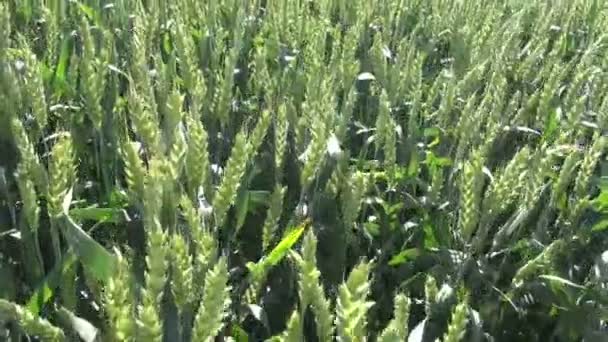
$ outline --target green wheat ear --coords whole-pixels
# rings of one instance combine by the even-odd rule
[[[339,287],[339,292],[336,304],[336,316],[335,323],[338,335],[341,340],[356,341],[364,342],[367,335],[367,315],[368,311],[375,303],[367,299],[370,292],[370,281],[368,279],[372,264],[367,262],[362,262],[355,267],[351,272],[346,282]]]
[[[227,212],[236,199],[238,189],[245,172],[249,156],[249,148],[245,132],[241,131],[237,135],[230,157],[226,165],[225,172],[218,189],[215,194],[213,201],[213,209],[216,221],[216,226],[221,228],[225,221]]]
[[[110,322],[111,334],[118,341],[132,341],[135,337],[135,325],[133,320],[134,312],[134,298],[131,289],[133,279],[130,273],[129,264],[128,260],[123,257],[120,251],[116,250],[117,267],[115,275],[109,278],[104,290],[103,296],[105,307]]]
[[[193,267],[187,244],[183,236],[177,233],[172,235],[170,252],[171,256],[172,272],[172,278],[171,283],[176,305],[182,313],[186,307],[186,305],[193,301],[194,297],[193,290]]]
[[[304,342],[302,331],[302,320],[297,310],[296,310],[291,314],[287,324],[287,328],[280,336],[276,336],[268,340],[268,342]]]
[[[270,247],[272,242],[275,237],[275,232],[277,231],[279,220],[283,211],[283,202],[286,191],[286,187],[282,187],[276,184],[273,192],[270,198],[270,203],[264,223],[263,227],[262,240],[262,247],[263,251],[267,251]]]
[[[193,331],[193,341],[202,341],[209,342],[213,341],[224,325],[224,320],[228,315],[228,308],[230,304],[230,287],[228,284],[228,272],[226,259],[222,257],[213,268],[208,271],[205,280],[204,290],[195,320]]]
[[[406,341],[408,336],[408,325],[411,301],[405,294],[396,294],[394,302],[394,311],[393,318],[385,329],[381,334],[378,339],[379,342],[389,342]]]
[[[144,190],[146,175],[147,172],[139,155],[139,143],[127,141],[122,146],[121,151],[123,158],[126,182],[130,193],[131,201],[133,204],[140,203],[144,198]]]
[[[212,194],[211,189],[207,188],[209,184],[209,173],[210,167],[209,162],[208,137],[207,133],[201,121],[189,115],[186,119],[188,126],[188,146],[186,156],[185,168],[188,187],[191,193],[189,194],[193,199],[198,193],[201,186],[203,191],[207,198]]]
[[[48,196],[49,214],[53,217],[60,217],[63,213],[63,202],[66,195],[70,190],[75,180],[76,174],[74,159],[75,160],[72,142],[72,138],[69,133],[65,132],[59,136],[59,137],[52,150],[51,157],[49,164],[49,191]]]
[[[309,231],[304,238],[302,248],[302,255],[296,257],[300,271],[299,288],[299,292],[301,312],[305,312],[309,305],[314,315],[316,324],[317,334],[321,340],[331,340],[334,332],[333,322],[334,318],[331,312],[331,303],[327,298],[321,282],[321,274],[317,266],[317,260],[316,256],[317,250],[317,240],[313,232]]]
[[[478,154],[474,154],[471,160],[467,161],[464,165],[461,183],[460,182],[461,202],[460,227],[460,231],[465,241],[469,241],[475,232],[476,231],[479,218],[479,208],[481,193],[481,188],[483,184],[483,161],[482,156]]]
[[[448,325],[448,329],[443,338],[443,342],[458,342],[462,341],[466,333],[466,329],[468,322],[468,306],[466,302],[460,302],[454,309],[452,313],[450,324]]]
[[[54,326],[45,319],[36,316],[27,309],[17,304],[8,301],[4,299],[0,299],[0,316],[3,321],[15,322],[26,334],[33,337],[37,337],[45,341],[60,342],[67,340],[63,332],[60,328]]]

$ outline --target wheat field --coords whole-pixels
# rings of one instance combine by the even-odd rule
[[[0,341],[201,341],[479,342],[492,341],[608,341],[608,4],[600,0],[368,0],[1,0],[0,5]]]

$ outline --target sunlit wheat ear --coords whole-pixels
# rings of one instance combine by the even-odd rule
[[[71,134],[64,132],[59,135],[58,139],[53,147],[49,163],[49,189],[48,198],[49,214],[53,217],[57,217],[63,214],[62,204],[66,195],[73,185],[75,181],[76,174],[75,165],[75,157],[73,147]]]
[[[307,189],[313,181],[324,159],[326,150],[327,138],[329,137],[325,122],[320,119],[311,129],[312,140],[307,147],[302,157],[304,160],[304,164],[301,173],[301,184],[303,189]]]
[[[274,154],[275,166],[278,176],[282,174],[284,164],[286,148],[287,144],[287,135],[289,128],[289,122],[287,118],[287,106],[283,103],[279,106],[274,123]]]
[[[509,162],[505,168],[496,173],[496,177],[492,180],[484,199],[483,198],[482,213],[484,222],[489,223],[497,216],[506,210],[514,204],[520,196],[521,190],[525,185],[525,180],[527,164],[530,157],[530,151],[528,147],[523,147]]]
[[[160,314],[160,303],[162,298],[167,277],[168,260],[167,256],[169,248],[167,245],[169,240],[168,236],[161,226],[160,219],[161,214],[164,183],[166,182],[163,161],[152,159],[150,163],[150,169],[144,191],[144,206],[143,221],[146,234],[146,258],[145,287],[141,292],[142,301],[138,308],[137,332],[138,338],[153,341],[160,341],[162,337],[162,329],[163,323]]]
[[[166,146],[170,148],[177,138],[182,132],[180,129],[181,123],[184,116],[183,105],[184,107],[184,95],[181,94],[178,89],[173,88],[169,92],[166,99],[165,114],[163,120],[163,134]]]
[[[217,259],[217,242],[214,235],[210,232],[201,219],[201,214],[198,209],[194,207],[190,199],[186,196],[182,196],[180,203],[181,208],[191,233],[191,236],[194,247],[193,258],[194,256],[192,273],[193,283],[193,299],[199,299],[203,292],[204,280],[208,270],[214,265]]]
[[[557,179],[553,185],[552,198],[552,204],[557,207],[567,204],[563,201],[568,197],[566,192],[575,175],[577,168],[580,163],[581,158],[581,154],[576,152],[577,151],[572,151],[565,159],[562,165]]]
[[[605,153],[608,147],[608,136],[601,136],[598,132],[594,136],[592,144],[586,152],[581,164],[580,170],[577,176],[574,189],[575,194],[579,198],[585,198],[588,194],[588,190],[592,176],[599,161],[601,156]]]
[[[204,195],[209,196],[212,194],[211,189],[207,188],[209,184],[209,173],[210,169],[209,162],[208,137],[207,133],[201,121],[195,117],[188,117],[186,121],[188,125],[188,145],[185,162],[186,177],[189,191],[189,195],[193,198],[198,194],[198,190],[202,187]]]
[[[40,216],[40,207],[38,203],[38,197],[35,186],[23,164],[19,164],[15,176],[19,190],[20,195],[23,206],[23,210],[25,214],[25,218],[30,230],[34,235],[37,240],[37,233],[39,226]]]
[[[42,63],[40,63],[28,45],[28,44],[24,37],[20,43],[22,47],[25,66],[24,88],[23,94],[29,104],[33,116],[36,122],[36,134],[31,134],[35,139],[40,138],[47,125],[48,115],[46,96],[44,87],[42,71]]]
[[[349,229],[356,221],[358,216],[363,202],[363,199],[369,187],[369,180],[366,174],[359,172],[353,172],[350,176],[346,183],[342,193],[342,210],[345,226]]]
[[[138,93],[135,86],[131,85],[129,90],[128,101],[129,116],[133,125],[133,129],[144,144],[145,148],[150,151],[151,154],[156,155],[160,154],[160,131],[157,119],[155,113],[152,113],[154,106],[145,100],[147,99],[142,94]]]
[[[195,320],[193,331],[193,341],[213,341],[224,325],[224,320],[228,315],[228,308],[230,304],[230,287],[228,283],[228,276],[227,261],[222,256],[213,268],[208,271],[205,280],[204,290]]]
[[[304,342],[303,331],[303,323],[299,313],[297,310],[294,310],[287,321],[287,325],[286,329],[280,336],[276,336],[270,339],[269,342]]]
[[[221,228],[225,221],[227,212],[236,199],[237,191],[245,171],[249,156],[248,151],[248,145],[245,132],[241,130],[237,135],[230,157],[226,165],[225,172],[220,184],[213,198],[213,209],[215,216],[216,226]]]
[[[439,289],[435,278],[431,275],[427,275],[424,286],[425,300],[425,313],[428,318],[432,315],[433,305],[435,304],[437,296]]]
[[[123,157],[125,175],[126,181],[131,197],[133,203],[137,203],[143,200],[144,196],[144,190],[146,175],[146,170],[140,157],[139,158],[140,143],[128,141],[122,144],[121,153]]]
[[[394,301],[394,307],[393,318],[382,332],[378,339],[379,342],[389,342],[406,341],[408,336],[408,326],[410,311],[410,307],[411,301],[405,294],[396,294]]]
[[[460,185],[461,202],[460,217],[460,232],[465,241],[469,240],[475,232],[479,218],[479,207],[481,186],[483,185],[483,164],[482,157],[478,154],[474,154],[471,160],[465,162]]]
[[[321,282],[321,274],[317,266],[317,260],[316,256],[317,250],[317,240],[313,232],[309,231],[304,238],[302,248],[302,254],[296,258],[299,268],[299,286],[300,308],[301,312],[305,312],[309,305],[313,313],[316,324],[317,335],[322,340],[331,340],[334,332],[334,317],[331,311],[331,303],[327,298]]]
[[[79,68],[81,77],[81,81],[80,90],[84,97],[86,109],[86,111],[90,118],[94,128],[99,131],[103,122],[103,110],[101,104],[101,99],[103,95],[105,86],[105,77],[106,69],[101,60],[97,57],[93,39],[87,19],[82,18],[80,28],[80,34],[83,44],[83,55],[81,59]]]
[[[109,321],[113,337],[118,341],[132,341],[135,337],[135,325],[133,320],[134,310],[134,297],[130,287],[133,279],[130,273],[129,264],[128,260],[116,249],[117,268],[114,275],[108,279],[103,294],[103,298]]]
[[[282,187],[277,184],[274,189],[272,193],[270,198],[270,202],[266,217],[264,223],[263,228],[262,243],[262,247],[264,251],[268,250],[272,242],[275,237],[275,232],[277,231],[279,220],[283,211],[283,202],[286,191],[286,187]]]
[[[259,118],[257,123],[254,129],[251,133],[248,140],[248,154],[251,159],[257,154],[259,149],[262,144],[267,133],[272,120],[272,117],[269,111],[264,111]]]
[[[543,145],[536,153],[532,160],[535,162],[535,170],[529,170],[526,184],[524,190],[525,192],[523,197],[524,199],[523,205],[528,209],[534,207],[540,198],[543,186],[544,186],[546,178],[554,162],[554,155],[547,152],[547,147]]]
[[[195,47],[195,43],[188,35],[188,30],[185,26],[183,21],[180,17],[172,28],[174,29],[173,36],[173,40],[175,44],[176,50],[179,60],[180,68],[185,87],[191,94],[196,103],[200,103],[200,99],[195,99],[195,94],[199,85],[197,62]],[[201,107],[194,106],[197,112]]]
[[[368,311],[375,303],[367,299],[370,292],[370,285],[369,274],[372,264],[364,262],[357,265],[351,272],[346,282],[339,287],[339,292],[336,304],[336,316],[335,323],[339,339],[354,341],[365,341],[365,336],[367,336],[367,315]]]
[[[163,323],[160,314],[160,306],[166,280],[167,264],[167,256],[168,246],[166,246],[168,238],[165,232],[162,231],[159,225],[156,227],[146,227],[149,231],[147,235],[147,254],[146,258],[147,270],[145,274],[145,289],[142,290],[142,303],[139,308],[138,333],[138,338],[144,338],[150,341],[160,341],[162,338],[162,329]]]
[[[27,174],[29,178],[33,181],[38,189],[43,195],[47,195],[48,188],[47,175],[46,171],[40,162],[38,155],[35,152],[34,147],[29,138],[19,118],[13,117],[10,122],[11,131],[13,136],[13,139],[19,153],[20,161],[20,172]]]
[[[184,310],[189,303],[194,299],[193,286],[193,266],[186,241],[180,234],[173,234],[171,239],[170,248],[171,246],[170,254],[172,269],[172,279],[171,281],[173,294],[175,299],[175,302],[180,312]]]
[[[56,342],[60,342],[65,341],[66,337],[61,329],[53,325],[45,319],[36,316],[27,309],[19,305],[4,299],[0,299],[0,317],[2,317],[2,321],[15,322],[25,333],[31,337],[37,337],[45,341]]]
[[[528,280],[539,275],[539,272],[544,271],[551,267],[557,256],[564,253],[568,244],[564,239],[558,239],[549,244],[542,252],[518,269],[513,278],[512,283],[515,288],[520,287]]]
[[[468,306],[466,302],[462,302],[456,305],[452,313],[451,319],[447,331],[444,335],[443,342],[456,342],[463,341],[464,337],[466,333],[466,328],[469,320],[468,317]]]

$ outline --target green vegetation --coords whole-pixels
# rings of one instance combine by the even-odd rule
[[[527,1],[401,0],[369,1],[323,0],[3,0],[0,6],[0,340],[81,341],[404,341],[607,341],[608,331],[608,7],[600,0]]]

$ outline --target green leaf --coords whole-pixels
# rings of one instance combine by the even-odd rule
[[[417,248],[411,248],[403,251],[393,256],[389,262],[388,261],[388,265],[392,266],[396,266],[404,263],[414,259],[421,255],[421,250]]]
[[[240,230],[244,223],[248,212],[249,204],[249,192],[245,189],[241,189],[238,193],[235,205],[237,221],[236,226],[236,231]]]
[[[32,313],[37,316],[41,312],[42,308],[53,296],[55,290],[60,283],[62,274],[65,269],[69,269],[77,259],[73,252],[69,251],[62,256],[62,260],[54,266],[50,273],[45,278],[41,285],[37,287],[35,291],[27,302],[26,307]]]
[[[311,221],[307,220],[301,224],[286,235],[268,255],[264,261],[266,265],[274,266],[280,262],[287,253],[299,239],[310,222]]]
[[[131,221],[126,211],[122,209],[108,208],[101,208],[92,207],[88,208],[74,208],[69,211],[70,216],[76,220],[89,220],[98,222],[103,223],[107,222],[116,224],[123,223]]]
[[[417,177],[419,173],[419,158],[418,151],[413,151],[412,155],[411,153],[411,158],[409,162],[407,173],[409,177]]]
[[[113,275],[116,265],[115,256],[109,252],[81,228],[72,218],[69,214],[73,188],[70,189],[64,198],[62,206],[63,208],[63,214],[61,218],[63,235],[70,246],[78,257],[89,273],[99,281],[104,281]]]
[[[251,212],[256,208],[261,206],[263,205],[267,205],[269,200],[270,195],[271,191],[252,190],[250,192],[249,190],[250,212]]]
[[[603,212],[608,213],[608,191],[602,191],[599,196],[592,201],[592,204],[595,210],[599,212]]]
[[[425,238],[424,239],[424,247],[427,249],[435,248],[439,247],[439,244],[436,236],[435,235],[435,231],[432,224],[428,222],[426,222],[423,226]]]
[[[247,342],[249,341],[249,337],[246,331],[240,326],[236,324],[235,323],[232,327],[232,337],[235,341],[236,342]]]
[[[540,275],[539,278],[548,280],[552,282],[580,289],[585,289],[585,287],[581,285],[575,283],[569,280],[556,276],[546,274],[548,275]]]
[[[607,230],[608,230],[608,219],[605,219],[600,221],[593,226],[591,230],[593,232],[601,232]]]
[[[96,13],[94,9],[89,6],[86,5],[81,3],[82,2],[78,2],[78,7],[80,10],[82,12],[90,19],[92,20],[96,18]]]
[[[307,219],[297,227],[288,232],[271,252],[256,263],[247,262],[247,266],[254,276],[262,274],[271,267],[276,265],[283,259],[290,249],[294,246],[310,223],[310,219]]]
[[[62,42],[60,55],[57,64],[55,71],[55,75],[53,84],[55,93],[57,95],[62,95],[67,87],[66,80],[68,67],[70,56],[72,53],[72,45],[71,38],[65,38]]]
[[[558,108],[555,110],[549,111],[549,115],[545,125],[542,138],[544,141],[551,142],[553,141],[559,128],[559,117],[558,112],[562,109]]]
[[[95,278],[99,281],[105,281],[114,274],[116,263],[115,257],[89,235],[68,215],[63,215],[63,230],[64,236],[68,243],[82,263]]]

